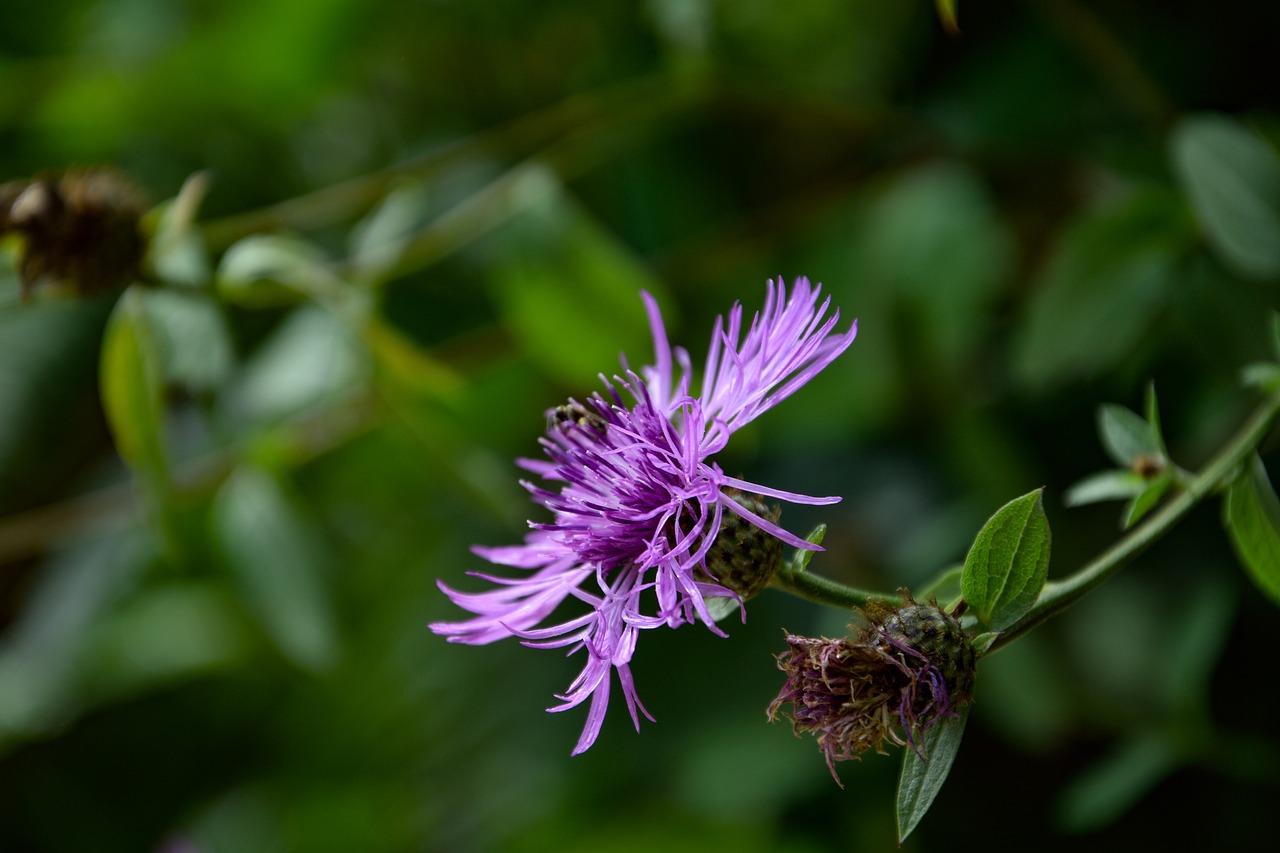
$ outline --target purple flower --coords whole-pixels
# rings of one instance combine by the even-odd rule
[[[540,440],[547,460],[521,459],[519,465],[540,477],[543,483],[522,482],[537,502],[551,511],[551,521],[530,523],[532,531],[521,545],[472,549],[491,563],[527,570],[523,577],[507,578],[475,573],[498,586],[472,594],[439,585],[453,602],[476,616],[465,621],[433,623],[431,629],[455,642],[482,644],[513,636],[534,647],[571,647],[571,652],[586,650],[586,666],[550,711],[564,711],[591,699],[587,720],[573,754],[587,750],[598,736],[609,699],[614,669],[636,729],[641,713],[653,720],[638,699],[629,665],[641,630],[699,621],[719,635],[707,599],[741,597],[713,580],[705,561],[728,511],[794,547],[819,550],[733,498],[742,492],[807,504],[835,504],[839,497],[809,497],[728,477],[711,458],[726,445],[731,434],[799,389],[847,348],[856,336],[856,322],[844,333],[834,331],[840,315],[805,278],[798,279],[789,295],[781,279],[768,283],[764,308],[744,331],[741,304],[715,323],[699,395],[691,394],[691,360],[686,350],[671,347],[654,297],[642,292],[654,339],[656,365],[616,376],[584,403],[573,402],[549,411],[547,436]],[[544,624],[568,598],[585,603],[584,614]]]

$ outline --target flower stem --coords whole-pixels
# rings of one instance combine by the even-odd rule
[[[1046,584],[1036,603],[1027,614],[999,635],[990,650],[995,651],[1068,607],[1108,578],[1170,530],[1195,506],[1226,483],[1266,437],[1280,414],[1280,393],[1265,400],[1222,450],[1186,484],[1186,488],[1150,516],[1147,520],[1072,575]]]
[[[898,596],[853,588],[811,573],[802,568],[797,568],[789,563],[784,562],[769,585],[784,590],[797,596],[818,603],[845,609],[864,607],[874,598],[892,604],[897,604],[900,600]]]

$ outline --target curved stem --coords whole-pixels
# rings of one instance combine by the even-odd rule
[[[848,609],[866,606],[873,598],[892,604],[897,604],[900,600],[898,596],[853,588],[797,568],[788,563],[784,563],[772,580],[770,585],[811,601],[822,604]]]
[[[1222,450],[1187,484],[1186,488],[1153,514],[1143,523],[1075,573],[1061,580],[1046,584],[1036,603],[1026,615],[1003,632],[992,645],[991,652],[1000,648],[1066,608],[1104,581],[1165,534],[1203,499],[1221,487],[1266,437],[1280,414],[1280,394],[1270,397],[1261,405]]]

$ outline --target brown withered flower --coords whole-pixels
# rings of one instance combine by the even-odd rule
[[[789,650],[777,656],[778,666],[786,675],[784,686],[767,711],[772,721],[781,714],[791,719],[796,735],[808,733],[815,735],[834,779],[840,784],[834,762],[858,758],[869,749],[884,754],[886,742],[919,750],[921,735],[931,726],[950,716],[971,700],[976,658],[972,643],[956,618],[933,603],[918,603],[903,589],[903,603],[896,609],[875,601],[863,612],[867,624],[853,627],[853,637],[840,639],[812,639],[788,634]],[[791,713],[780,711],[785,703],[791,703]]]
[[[91,295],[126,285],[138,277],[146,242],[138,223],[146,207],[140,190],[117,172],[103,168],[68,171],[60,176],[46,175],[0,185],[0,235],[14,233],[22,236],[18,260],[22,299],[26,299],[38,284],[46,282],[79,295]]]

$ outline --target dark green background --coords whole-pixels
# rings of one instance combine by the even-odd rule
[[[0,181],[75,165],[114,164],[161,203],[198,170],[211,178],[200,216],[207,260],[225,286],[177,288],[194,321],[159,345],[170,374],[165,425],[174,482],[157,523],[113,452],[98,393],[98,353],[113,298],[18,300],[9,271],[0,289],[0,851],[263,850],[890,850],[897,758],[870,756],[832,782],[813,743],[765,721],[784,629],[815,635],[841,632],[845,616],[768,591],[723,641],[696,627],[645,633],[633,665],[641,696],[658,721],[634,735],[619,701],[592,751],[570,759],[584,713],[543,714],[580,664],[510,642],[480,649],[446,644],[427,623],[459,616],[433,585],[486,567],[468,546],[517,542],[529,510],[511,458],[535,453],[546,407],[598,388],[596,374],[651,357],[638,289],[659,295],[673,336],[701,360],[713,318],[738,299],[753,311],[769,276],[820,280],[861,335],[842,359],[790,401],[734,437],[725,471],[801,493],[844,495],[838,507],[785,510],[788,529],[831,528],[814,570],[862,587],[917,586],[962,556],[982,521],[1007,500],[1043,485],[1054,536],[1051,576],[1068,572],[1117,537],[1118,505],[1063,509],[1065,488],[1109,464],[1094,435],[1099,402],[1140,407],[1147,379],[1156,381],[1173,459],[1194,468],[1212,453],[1252,404],[1238,370],[1266,357],[1277,281],[1208,241],[1169,155],[1170,138],[1194,113],[1228,113],[1274,153],[1280,129],[1274,69],[1280,14],[1271,4],[1056,0],[961,3],[962,37],[948,37],[927,0],[652,0],[642,3],[386,0],[48,0],[9,10],[0,22]],[[1280,784],[1274,611],[1237,568],[1211,501],[1129,570],[1068,613],[983,663],[967,739],[935,808],[904,849],[1250,849],[1270,836]],[[236,295],[222,253],[250,233],[305,240],[282,269],[314,297]],[[327,273],[347,283],[336,302],[317,284]],[[307,194],[354,179],[341,196]]]

